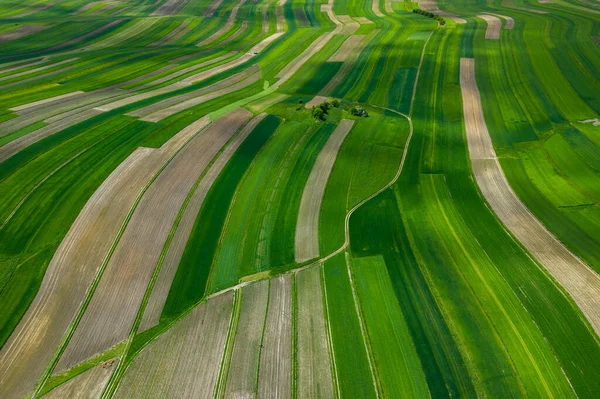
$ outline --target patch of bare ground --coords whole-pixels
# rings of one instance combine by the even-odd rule
[[[505,0],[502,2],[502,6],[509,8],[538,14],[546,14],[549,12],[545,11],[531,8],[527,7],[518,6],[514,4],[514,0]]]
[[[197,131],[190,129],[184,129],[158,149],[140,148],[134,151],[100,186],[88,201],[65,236],[49,264],[37,294],[27,311],[0,352],[0,397],[5,398],[21,397],[31,390],[51,360],[70,324],[77,314],[87,294],[136,199],[157,171]],[[208,117],[194,124],[198,128],[209,123]]]
[[[213,15],[216,10],[217,9],[218,9],[223,2],[225,0],[212,0],[211,2],[203,12],[202,16],[207,17],[209,17]]]
[[[339,150],[344,140],[354,124],[354,120],[342,119],[337,127],[331,135],[316,159],[304,189],[299,209],[295,237],[295,261],[299,263],[315,258],[319,256],[319,220],[321,205],[326,186],[337,156]]]
[[[23,76],[39,72],[48,69],[57,67],[66,64],[70,63],[79,59],[77,56],[72,58],[68,59],[36,68],[27,70],[13,74],[1,77],[0,81],[11,80]]]
[[[30,60],[24,61],[16,61],[4,63],[0,67],[0,73],[5,74],[17,70],[49,62],[49,57],[41,57]]]
[[[334,398],[334,391],[328,347],[328,342],[323,303],[320,274],[320,267],[311,267],[296,274],[297,290],[297,327],[298,397],[305,398]]]
[[[594,126],[600,126],[600,120],[597,118],[590,118],[592,119],[582,120],[578,121],[585,124],[590,123]]]
[[[232,313],[233,291],[210,298],[207,302],[200,305],[142,350],[129,366],[116,390],[114,398],[213,398],[215,392]]]
[[[366,36],[364,35],[354,35],[346,39],[342,45],[338,49],[326,62],[344,62],[354,51],[358,47],[362,41]]]
[[[179,39],[190,31],[188,28],[190,21],[184,21],[170,32],[156,41],[148,45],[150,47],[154,47],[162,45],[167,45],[177,41]]]
[[[481,14],[477,16],[487,22],[487,27],[485,35],[485,39],[496,39],[496,40],[500,38],[500,31],[502,24],[501,20],[497,17],[492,15],[486,14]]]
[[[126,339],[134,322],[146,290],[173,225],[185,200],[194,184],[217,153],[252,115],[248,110],[237,109],[217,120],[191,139],[158,176],[145,193],[132,215],[102,275],[101,279],[83,316],[57,365],[57,371],[65,370],[109,348]]]
[[[179,264],[198,214],[209,191],[223,169],[243,142],[266,115],[264,113],[256,116],[234,137],[210,168],[197,186],[183,214],[166,254],[155,284],[153,288],[143,315],[139,329],[140,333],[158,324],[165,303]]]
[[[262,398],[285,399],[292,397],[291,371],[292,353],[292,288],[290,275],[282,275],[271,280],[268,311],[266,318],[260,361],[257,397]]]
[[[230,14],[226,23],[217,31],[213,34],[207,38],[198,43],[197,46],[205,46],[215,41],[216,40],[231,28],[234,22],[240,7],[244,4],[246,0],[240,0],[238,4],[234,6]]]
[[[545,228],[525,206],[512,190],[503,173],[492,146],[482,112],[474,71],[474,59],[462,58],[460,66],[460,81],[463,98],[464,114],[468,144],[474,175],[483,195],[494,212],[507,228],[569,294],[581,310],[596,332],[600,334],[600,276],[573,254]],[[481,136],[487,136],[487,140],[481,140]],[[483,145],[490,147],[482,149]]]
[[[246,107],[255,113],[260,112],[265,110],[271,106],[284,100],[290,96],[282,93],[274,93],[276,94],[269,95],[261,98],[248,104]]]
[[[351,16],[345,15],[337,15],[338,20],[344,25],[344,27],[340,34],[346,34],[351,35],[355,33],[360,27],[360,24],[350,17]]]
[[[242,295],[241,308],[235,340],[226,383],[225,398],[251,398],[256,396],[260,357],[269,291],[269,283],[267,279],[244,287],[241,291]]]
[[[369,41],[379,33],[379,29],[374,29],[371,33],[366,36],[358,43],[355,46],[352,50],[346,57],[344,63],[340,68],[336,74],[320,92],[319,95],[323,96],[327,96],[331,94],[336,87],[340,84],[349,72],[362,51]]]
[[[366,17],[353,17],[353,19],[361,24],[373,24],[375,23]]]
[[[421,0],[417,2],[420,8],[425,11],[428,11],[445,18],[452,20],[458,24],[465,24],[467,21],[459,17],[452,13],[440,10],[437,5],[435,0]]]
[[[320,104],[326,101],[327,101],[327,97],[321,96],[314,96],[310,101],[305,104],[305,108],[311,108]]]
[[[68,98],[84,94],[84,91],[74,91],[76,92],[71,92],[61,95],[33,102],[10,108],[10,110],[16,112],[25,110],[30,108],[48,104],[49,103],[58,101],[62,101]]]
[[[385,14],[382,13],[379,6],[379,0],[372,0],[372,10],[374,14],[378,17],[385,17]]]
[[[515,20],[511,17],[495,13],[484,12],[483,14],[493,15],[494,16],[504,19],[506,22],[503,29],[510,30],[514,28]]]
[[[34,25],[32,26],[21,26],[17,28],[4,33],[0,33],[0,44],[1,44],[16,40],[30,35],[44,30],[48,28],[48,26],[38,25]]]
[[[100,399],[103,391],[109,379],[117,365],[118,359],[111,359],[81,373],[55,388],[42,397],[46,399]]]
[[[219,89],[201,94],[196,94],[194,97],[183,100],[171,105],[160,108],[149,114],[144,115],[141,119],[142,120],[150,122],[157,122],[165,118],[187,109],[201,104],[224,95],[240,90],[260,80],[262,76],[258,65],[252,67],[241,73],[242,74],[252,73],[251,75]]]
[[[155,16],[164,16],[175,15],[185,7],[190,0],[167,0],[157,9],[150,15]]]

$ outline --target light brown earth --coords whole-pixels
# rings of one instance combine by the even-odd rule
[[[341,34],[345,34],[350,35],[354,34],[360,27],[360,24],[349,16],[347,15],[337,15],[337,19],[344,25],[343,31],[342,29]]]
[[[227,22],[217,31],[213,34],[207,38],[198,43],[197,46],[205,46],[215,41],[216,40],[231,28],[234,22],[240,7],[244,4],[246,0],[240,0],[238,4],[234,6],[229,15]]]
[[[357,44],[353,50],[347,57],[344,63],[341,67],[336,74],[328,83],[318,94],[322,96],[327,96],[331,94],[336,87],[340,84],[349,72],[362,51],[369,41],[379,33],[379,29],[374,29],[371,33],[364,37],[364,39]]]
[[[264,280],[244,287],[241,291],[242,295],[241,307],[236,335],[226,383],[225,398],[252,398],[256,396],[260,357],[269,291],[269,280]]]
[[[500,39],[500,31],[502,24],[501,20],[497,17],[492,15],[485,14],[481,14],[477,16],[487,22],[487,27],[485,37],[487,39]]]
[[[20,398],[32,389],[55,353],[69,325],[76,316],[89,288],[96,276],[134,202],[144,187],[167,159],[192,136],[190,129],[185,129],[158,149],[140,148],[134,151],[102,184],[87,202],[58,248],[48,266],[46,273],[36,296],[10,337],[0,351],[0,398]],[[208,117],[202,123],[208,123]]]
[[[66,64],[70,63],[79,59],[77,56],[72,58],[68,59],[57,62],[39,67],[38,68],[30,69],[20,72],[6,76],[0,77],[0,81],[11,80],[23,76],[39,72],[48,69],[57,67]]]
[[[264,111],[271,106],[284,100],[290,96],[282,93],[274,93],[276,94],[269,95],[261,98],[248,104],[247,106],[251,111],[255,113]]]
[[[234,137],[210,168],[195,190],[183,214],[169,247],[146,307],[139,330],[141,332],[158,324],[164,305],[191,232],[206,196],[221,172],[239,147],[266,115],[264,113],[256,116]]]
[[[208,17],[212,16],[216,10],[217,9],[218,9],[223,2],[225,0],[212,0],[211,2],[203,12],[203,16]]]
[[[102,275],[101,279],[85,312],[57,366],[58,372],[68,369],[126,339],[134,322],[145,293],[167,239],[184,201],[197,180],[218,152],[252,115],[248,110],[238,109],[213,122],[205,129],[191,139],[159,175],[145,193],[131,217],[123,234]]]
[[[295,237],[295,261],[299,263],[315,258],[319,256],[319,220],[321,205],[327,182],[332,170],[339,150],[344,140],[354,124],[354,120],[342,119],[337,127],[331,135],[316,159],[304,189],[299,209]]]
[[[153,113],[181,103],[185,101],[223,89],[241,81],[260,71],[259,65],[255,65],[241,72],[237,73],[208,86],[189,92],[180,95],[174,96],[128,113],[127,115],[131,116],[142,117],[147,116]]]
[[[600,276],[574,255],[543,226],[525,206],[512,190],[502,171],[494,150],[484,121],[483,127],[479,118],[482,113],[480,100],[473,98],[479,96],[474,73],[474,59],[461,58],[460,78],[463,100],[465,123],[469,149],[474,175],[483,195],[493,210],[506,227],[534,258],[538,260],[567,292],[579,307],[596,332],[600,335]],[[488,135],[487,140],[480,141],[480,137]],[[490,146],[483,151],[481,145]]]
[[[0,73],[5,74],[17,70],[37,65],[50,61],[48,57],[42,57],[36,59],[25,61],[18,61],[5,63],[0,66]]]
[[[526,7],[518,6],[514,4],[514,0],[503,0],[502,2],[502,6],[518,10],[523,11],[539,14],[546,14],[549,12],[545,11]]]
[[[25,110],[30,108],[48,104],[49,103],[58,101],[62,101],[66,99],[71,97],[78,96],[85,93],[82,91],[74,91],[76,92],[71,92],[61,95],[33,102],[10,108],[10,110],[16,112]]]
[[[177,41],[180,38],[189,32],[188,26],[191,21],[184,21],[170,32],[156,41],[148,45],[150,47],[154,47],[162,45],[167,45]]]
[[[328,62],[344,62],[354,51],[358,47],[362,41],[366,36],[364,35],[354,35],[349,37],[327,61]]]
[[[233,84],[218,90],[189,99],[163,109],[160,109],[155,112],[141,118],[141,120],[152,122],[156,122],[182,111],[236,91],[243,89],[252,84],[261,80],[262,76],[260,71],[259,71],[246,78]]]
[[[150,16],[163,16],[176,15],[180,11],[187,5],[190,0],[167,0],[157,9]]]
[[[326,101],[327,101],[327,97],[321,96],[315,96],[315,97],[305,104],[305,108],[311,108],[320,104]]]
[[[353,19],[361,24],[372,24],[375,23],[366,17],[353,17]]]
[[[258,386],[258,398],[286,399],[292,397],[291,373],[292,351],[292,288],[290,275],[283,275],[270,280],[270,291],[269,304],[265,327],[260,363]]]
[[[4,33],[0,33],[0,44],[1,44],[16,40],[27,36],[44,30],[48,28],[48,26],[38,25],[34,25],[32,26],[21,26],[17,28]]]
[[[509,30],[513,29],[515,22],[513,18],[508,16],[503,15],[494,13],[484,12],[483,14],[493,15],[497,17],[499,17],[505,20],[506,22],[504,29]]]
[[[212,298],[200,305],[154,341],[149,344],[128,367],[115,393],[115,398],[213,398],[215,391],[231,318],[233,301],[233,293],[231,291]]]
[[[458,24],[466,24],[466,20],[457,16],[452,13],[440,10],[437,5],[435,0],[422,0],[418,1],[419,8],[425,11],[428,11],[445,18],[452,20]]]
[[[42,397],[45,399],[100,399],[103,391],[109,379],[117,365],[119,359],[113,359],[102,363],[76,376],[55,388]]]
[[[306,269],[296,274],[297,291],[297,348],[298,374],[297,390],[299,398],[335,398],[330,362],[322,292],[320,274],[321,269],[317,266]]]
[[[385,16],[381,11],[379,5],[379,0],[372,0],[372,10],[375,15],[379,17],[385,17]]]

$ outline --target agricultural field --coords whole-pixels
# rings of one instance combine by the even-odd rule
[[[600,2],[596,0],[418,0],[0,0],[0,398],[451,398],[600,398]]]

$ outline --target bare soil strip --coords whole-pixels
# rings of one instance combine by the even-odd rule
[[[266,315],[269,290],[269,283],[267,279],[247,286],[242,289],[242,300],[240,313],[233,351],[230,364],[224,398],[250,398],[256,395],[261,348]]]
[[[262,113],[253,118],[229,144],[212,165],[195,190],[184,212],[171,242],[150,296],[139,328],[139,333],[158,324],[165,303],[179,264],[198,214],[209,191],[223,169],[243,142],[266,115]]]
[[[10,108],[10,110],[16,112],[25,110],[30,108],[39,106],[58,101],[61,101],[68,98],[78,96],[85,93],[82,91],[76,91],[57,96],[33,102]]]
[[[474,59],[461,58],[460,78],[463,100],[465,123],[470,155],[474,174],[481,191],[492,209],[507,228],[521,243],[548,271],[569,294],[582,311],[596,332],[600,335],[600,276],[574,255],[545,228],[526,207],[512,190],[503,173],[492,146],[486,126],[481,124],[480,115],[483,115],[474,73]],[[482,135],[487,135],[487,141],[479,140]],[[482,151],[481,145],[486,145],[490,147]]]
[[[57,366],[57,371],[63,371],[113,346],[127,338],[166,241],[182,206],[192,187],[210,162],[225,144],[252,115],[249,111],[238,109],[217,120],[190,141],[175,157],[160,174],[145,193],[135,210],[116,248],[109,261],[83,317],[74,333]]]
[[[41,63],[49,62],[49,57],[42,57],[31,60],[23,61],[16,61],[5,63],[0,66],[0,73],[3,74],[7,73],[24,68],[30,67],[36,65],[43,64]]]
[[[0,163],[8,159],[23,149],[40,140],[76,124],[86,120],[100,113],[98,111],[91,109],[77,114],[71,118],[61,120],[36,130],[33,132],[9,142],[0,148]]]
[[[103,391],[116,366],[118,359],[111,359],[95,366],[76,376],[55,388],[42,397],[46,399],[100,399]]]
[[[284,100],[290,96],[282,93],[276,93],[260,98],[257,100],[248,104],[247,107],[249,109],[254,113],[261,112],[265,110],[271,106]]]
[[[362,40],[367,36],[363,35],[354,35],[349,37],[327,61],[328,62],[344,62],[354,51],[360,44]]]
[[[202,15],[206,17],[211,17],[214,13],[220,6],[223,2],[225,0],[212,0],[212,1],[207,7],[204,11]]]
[[[379,6],[379,0],[372,0],[372,10],[374,14],[378,17],[385,17],[385,14],[382,13]]]
[[[351,35],[355,33],[360,27],[360,24],[350,17],[351,16],[345,15],[337,15],[337,17],[340,22],[344,24],[344,27],[340,34],[346,34]]]
[[[523,11],[539,14],[546,14],[549,12],[545,11],[526,7],[518,6],[514,4],[514,0],[505,0],[502,2],[502,6],[518,10]]]
[[[223,46],[235,40],[247,29],[248,25],[248,21],[244,20],[241,25],[236,32],[235,32],[230,36],[226,39],[218,43],[219,46]]]
[[[295,238],[295,261],[299,263],[315,258],[319,256],[319,234],[318,230],[321,205],[328,179],[333,167],[339,150],[344,140],[354,124],[353,120],[342,119],[319,154],[312,169],[305,187],[303,193],[299,210]]]
[[[228,77],[211,85],[201,88],[197,90],[169,98],[131,112],[126,115],[141,117],[146,116],[155,112],[180,103],[184,101],[225,88],[239,82],[257,72],[260,71],[260,66],[255,65],[243,71]]]
[[[168,0],[159,7],[159,8],[152,13],[151,16],[166,16],[173,15],[177,14],[180,10],[184,8],[190,0]]]
[[[58,248],[47,268],[46,273],[36,296],[14,331],[0,351],[0,397],[6,398],[21,397],[32,389],[54,355],[69,325],[77,314],[90,286],[94,280],[136,199],[160,167],[196,132],[190,129],[184,129],[159,149],[139,148],[114,170],[87,202]],[[205,117],[201,123],[205,125],[210,121]],[[196,121],[195,126],[199,128],[200,124]]]
[[[0,44],[1,44],[16,40],[27,36],[44,30],[50,26],[37,25],[32,26],[22,26],[4,33],[0,34]]]
[[[448,18],[448,19],[452,20],[458,24],[465,24],[467,21],[459,17],[452,13],[440,10],[437,5],[435,0],[421,0],[417,2],[419,6],[422,10],[431,12],[444,18]]]
[[[149,47],[153,47],[170,44],[176,41],[183,36],[189,32],[188,26],[191,21],[183,21],[182,23],[170,32],[158,40],[148,45]]]
[[[18,15],[14,15],[4,19],[17,19],[25,17],[36,13],[41,12],[53,6],[58,2],[54,1],[47,4],[30,10],[19,14]]]
[[[315,96],[315,97],[305,104],[305,108],[311,108],[320,104],[326,101],[327,101],[328,98],[324,96]]]
[[[384,3],[386,12],[393,14],[394,12],[392,6],[392,0],[385,0],[385,2]]]
[[[297,288],[297,340],[298,381],[297,390],[299,398],[335,398],[329,355],[327,333],[325,324],[323,302],[320,277],[320,267],[312,267],[296,274]]]
[[[234,22],[240,7],[244,4],[246,0],[241,0],[232,10],[225,25],[216,32],[207,38],[197,44],[197,46],[205,46],[213,42],[222,35],[230,29]]]
[[[486,14],[481,14],[477,16],[487,22],[487,27],[486,31],[485,38],[488,39],[496,40],[500,38],[500,32],[502,24],[501,20],[497,17],[492,15]]]
[[[513,18],[508,16],[503,15],[494,13],[484,12],[483,14],[493,15],[500,18],[504,19],[506,22],[504,29],[509,30],[513,29],[514,27],[515,22]]]
[[[133,361],[125,372],[114,396],[116,398],[213,398],[215,391],[232,312],[233,291],[212,298],[197,307],[166,332],[148,345]]]
[[[354,48],[347,56],[344,63],[333,78],[328,83],[320,92],[319,95],[324,96],[329,96],[334,90],[343,80],[349,72],[362,51],[369,41],[379,33],[379,29],[374,29],[371,33],[363,38]]]
[[[235,82],[231,84],[216,88],[216,90],[200,90],[197,92],[189,93],[193,95],[192,99],[188,94],[176,97],[172,100],[179,100],[172,106],[170,101],[165,104],[161,102],[156,111],[143,116],[141,120],[152,122],[157,122],[165,118],[187,109],[198,105],[219,97],[242,89],[261,79],[261,72],[258,70],[251,75]],[[251,68],[239,74],[245,75],[255,68]],[[259,68],[256,64],[256,69]]]
[[[374,22],[366,17],[353,17],[353,19],[361,24],[374,24]]]
[[[39,72],[48,69],[57,67],[66,64],[70,63],[79,59],[78,57],[67,59],[62,61],[32,69],[6,76],[0,78],[0,81],[10,80],[18,77]]]
[[[270,296],[261,353],[258,386],[258,398],[286,399],[292,397],[291,371],[292,353],[292,297],[291,276],[287,274],[270,280]]]

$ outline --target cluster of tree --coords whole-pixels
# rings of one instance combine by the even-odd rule
[[[442,25],[445,25],[445,20],[441,17],[439,15],[435,15],[434,13],[417,8],[418,9],[413,9],[413,13],[419,14],[433,19],[439,22],[441,26]]]
[[[312,116],[316,119],[320,121],[324,121],[329,111],[332,107],[339,107],[340,103],[337,99],[334,99],[331,103],[326,101],[314,107],[312,107]]]
[[[363,117],[368,117],[368,113],[361,107],[357,105],[353,105],[350,109],[350,113],[354,116]]]

